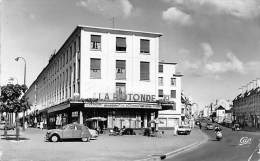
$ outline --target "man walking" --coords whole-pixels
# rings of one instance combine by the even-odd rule
[[[201,122],[199,122],[199,127],[201,130],[202,127]]]

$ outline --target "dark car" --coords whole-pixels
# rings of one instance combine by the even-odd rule
[[[191,132],[191,128],[189,126],[185,125],[182,125],[178,127],[177,132],[178,135],[184,134],[189,135]]]
[[[53,142],[62,141],[60,140],[69,139],[80,139],[84,142],[90,141],[90,139],[92,136],[90,132],[88,127],[81,124],[75,123],[71,123],[73,124],[68,124],[64,126],[59,129],[56,129],[48,130],[46,134],[46,140]]]
[[[122,131],[122,135],[136,135],[135,131],[131,128],[127,128]]]

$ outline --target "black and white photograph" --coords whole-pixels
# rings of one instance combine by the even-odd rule
[[[0,161],[167,161],[260,161],[260,0],[0,0]]]

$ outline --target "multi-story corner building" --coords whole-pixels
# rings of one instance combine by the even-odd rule
[[[259,128],[260,126],[260,80],[258,79],[251,82],[242,88],[240,88],[240,92],[239,93],[233,101],[233,106],[232,110],[233,114],[235,120],[243,126],[255,127]]]
[[[163,34],[146,32],[116,29],[94,27],[82,26],[77,26],[76,28],[58,51],[50,59],[48,64],[43,70],[32,84],[26,94],[35,110],[40,114],[38,120],[46,122],[48,127],[53,127],[74,122],[85,123],[91,126],[102,126],[106,128],[112,128],[116,126],[120,128],[124,126],[135,128],[147,127],[151,119],[158,117],[158,111],[170,107],[173,112],[162,112],[162,114],[167,114],[177,115],[180,110],[178,106],[180,94],[180,75],[175,75],[175,64],[168,64],[163,64],[165,69],[165,80],[170,88],[165,90],[165,94],[160,95],[160,99],[168,101],[158,101],[158,83],[159,59],[159,38]],[[95,118],[103,118],[98,122],[91,122]],[[168,126],[173,124],[168,120]],[[169,83],[175,83],[174,86]]]
[[[165,110],[159,111],[159,118],[162,123],[158,126],[163,127],[174,127],[175,125],[180,123],[181,119],[181,79],[182,75],[181,74],[176,72],[176,63],[173,63],[159,62],[158,87],[158,97],[159,101],[164,99],[164,103],[165,102],[169,101],[170,103],[168,107],[168,110]]]

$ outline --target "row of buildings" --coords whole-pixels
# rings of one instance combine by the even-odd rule
[[[246,85],[239,88],[239,93],[233,101],[233,110],[232,108],[234,119],[243,126],[246,126],[259,128],[260,122],[260,79],[257,79],[250,82]]]
[[[233,104],[231,100],[221,99],[217,99],[217,100],[204,108],[202,112],[202,116],[205,117],[211,118],[215,121],[219,123],[232,123],[233,119],[232,116],[232,110]]]
[[[160,120],[159,127],[171,128],[180,123],[182,114],[181,105],[181,79],[182,75],[176,71],[176,63],[159,61],[159,38],[163,35],[158,33],[106,28],[84,26],[77,26],[58,51],[51,56],[47,65],[41,72],[36,79],[31,85],[26,93],[31,105],[31,113],[37,113],[36,122],[44,122],[48,128],[52,128],[58,125],[63,125],[74,122],[84,123],[90,126],[103,126],[103,128],[123,127],[140,128],[149,126],[149,122],[156,117]],[[88,122],[93,118],[99,118],[104,118],[99,122]]]

